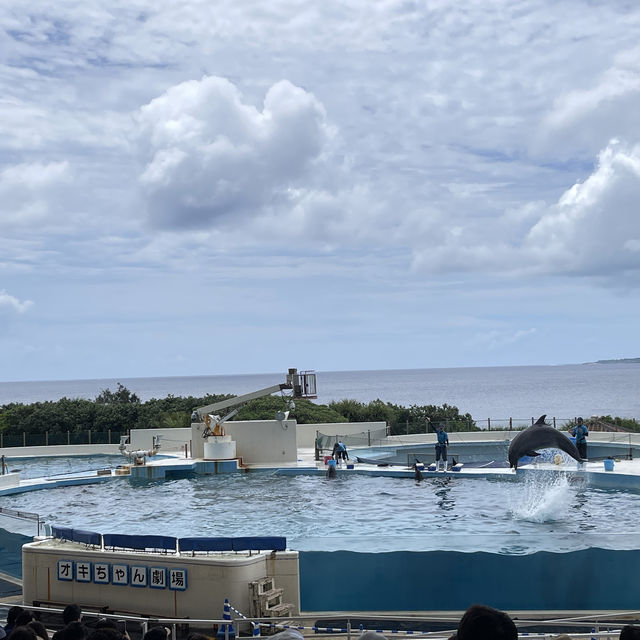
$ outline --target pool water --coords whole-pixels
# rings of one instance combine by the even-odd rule
[[[414,480],[352,475],[329,481],[320,475],[277,476],[265,471],[150,482],[118,478],[98,484],[49,489],[0,498],[0,506],[38,513],[46,523],[110,533],[159,533],[175,536],[230,536],[275,535],[287,536],[289,548],[300,550],[345,550],[371,552],[403,550],[427,551],[431,550],[482,551],[506,554],[526,554],[541,550],[562,552],[593,547],[612,549],[640,549],[639,494],[625,491],[597,489],[557,471],[539,472],[508,480],[455,477],[428,478],[418,484]],[[73,470],[110,466],[105,457],[71,461]],[[49,462],[48,471],[63,473]]]
[[[94,455],[90,456],[70,456],[34,457],[30,458],[12,457],[5,459],[8,472],[19,471],[21,479],[26,479],[44,477],[53,477],[72,473],[75,474],[88,471],[95,471],[99,469],[112,468],[127,462],[122,455]]]

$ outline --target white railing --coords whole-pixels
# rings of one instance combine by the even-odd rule
[[[365,630],[357,620],[365,619],[369,622],[380,622],[374,626],[368,625],[370,629],[388,636],[417,636],[434,640],[444,640],[450,637],[455,631],[462,612],[425,614],[418,616],[385,615],[363,612],[356,616],[351,614],[326,616],[311,614],[296,615],[286,619],[270,618],[252,618],[244,617],[209,619],[148,617],[140,615],[128,615],[83,611],[83,618],[109,618],[127,623],[140,625],[140,631],[143,635],[150,626],[161,625],[171,628],[172,640],[177,640],[179,627],[189,626],[218,632],[218,638],[227,640],[240,635],[241,630],[249,625],[254,625],[263,630],[278,631],[288,628],[296,629],[315,638],[340,636],[355,640]],[[587,612],[580,615],[569,615],[561,617],[555,611],[555,617],[513,617],[519,632],[519,637],[534,640],[555,638],[561,629],[570,634],[573,639],[598,639],[617,640],[621,627],[640,618],[640,611],[601,611],[596,614]],[[47,614],[62,614],[63,608],[22,605],[24,609]],[[435,631],[404,628],[399,631],[397,622],[404,627],[426,627],[430,625],[440,627]],[[546,627],[554,628],[546,632],[526,632],[530,627]],[[15,602],[0,602],[0,609],[9,609]]]

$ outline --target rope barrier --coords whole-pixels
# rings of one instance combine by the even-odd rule
[[[247,620],[247,616],[246,616],[243,614],[232,605],[229,603],[228,605],[230,610],[234,612],[239,615],[242,619]],[[225,603],[228,603],[228,600],[225,600]]]
[[[301,631],[308,630],[318,633],[348,633],[348,628],[329,627],[307,626],[292,625],[272,623],[256,623],[262,626],[268,627],[272,629],[292,629]]]
[[[335,634],[352,634],[356,639],[366,631],[361,623],[357,629],[346,627],[335,627],[309,626],[269,622],[256,622],[252,621],[240,611],[230,604],[228,599],[224,599],[223,620],[230,620],[228,625],[221,625],[217,634],[218,640],[222,640],[226,637],[235,638],[235,631],[234,626],[231,622],[231,612],[235,613],[239,618],[251,624],[253,628],[252,637],[261,637],[260,627],[283,630],[290,629],[300,631],[310,631],[314,633]],[[394,636],[413,636],[425,638],[448,638],[454,630],[444,631],[433,631],[377,628],[372,630],[383,635]],[[577,640],[617,640],[620,629],[601,631],[593,627],[590,632],[579,633],[573,632],[571,637]],[[551,640],[556,637],[558,633],[519,632],[518,637],[530,640]],[[229,632],[227,637],[225,627],[229,626]]]
[[[595,630],[585,633],[580,633],[572,632],[570,637],[574,640],[618,640],[619,636],[620,630],[601,631],[597,632]],[[532,640],[552,640],[558,637],[558,633],[529,633],[523,632],[519,634],[518,638],[526,638]]]
[[[292,625],[272,623],[258,623],[262,626],[267,626],[273,629],[277,628],[280,629],[308,630],[317,633],[348,633],[349,629],[345,627],[330,627],[308,626]],[[404,635],[425,636],[427,637],[432,636],[435,632],[425,631],[403,630],[394,630],[374,629],[377,633],[393,635]],[[365,630],[361,624],[357,632],[352,629],[350,630],[355,635],[361,635]],[[443,632],[436,632],[441,634]]]
[[[309,626],[269,623],[256,623],[256,626],[263,626],[272,629],[290,629],[302,631],[311,631],[315,633],[340,633],[344,634],[349,633],[349,629],[345,627],[329,627]],[[396,636],[420,636],[428,638],[443,637],[449,637],[452,631],[430,631],[410,630],[388,629],[372,629],[377,633]],[[581,633],[572,632],[572,637],[576,640],[582,638],[585,640],[609,640],[618,638],[619,630],[597,631],[593,628],[591,632]],[[526,638],[532,640],[550,640],[557,637],[558,633],[537,633],[519,632],[519,637]],[[356,638],[366,631],[361,623],[358,630],[351,629],[351,631]]]
[[[228,599],[225,599],[225,607],[228,606],[230,610],[237,614],[241,618],[248,621],[247,617],[229,603]],[[252,621],[249,622],[252,626],[252,637],[260,637],[260,625]]]

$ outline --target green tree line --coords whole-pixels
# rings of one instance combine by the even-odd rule
[[[118,383],[118,389],[114,392],[108,389],[104,390],[93,400],[78,398],[70,399],[65,397],[57,401],[38,402],[29,404],[17,403],[6,404],[0,407],[0,432],[6,435],[56,433],[89,431],[104,432],[111,431],[125,433],[128,429],[145,428],[169,428],[190,426],[190,416],[193,408],[226,399],[230,395],[209,395],[199,398],[191,396],[184,397],[168,396],[162,399],[152,399],[142,403],[137,395]]]
[[[0,432],[6,435],[57,433],[89,431],[104,432],[125,432],[129,429],[190,427],[192,409],[233,397],[213,394],[202,397],[168,395],[162,399],[151,399],[143,403],[137,395],[119,383],[116,390],[105,389],[93,400],[66,397],[56,401],[5,404],[0,407]],[[269,396],[251,401],[241,409],[234,419],[243,420],[273,419],[278,411],[290,410],[290,418],[295,418],[299,424],[382,421],[389,425],[393,434],[424,432],[440,423],[445,424],[448,431],[478,429],[470,414],[460,414],[457,406],[413,405],[407,407],[377,400],[367,403],[347,399],[333,402],[327,405],[314,403],[306,399],[296,399],[294,408],[288,400],[278,396]]]

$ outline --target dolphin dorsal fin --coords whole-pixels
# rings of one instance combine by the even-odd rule
[[[546,424],[545,420],[546,418],[546,414],[540,416],[536,422],[535,422],[534,426],[545,426]]]

